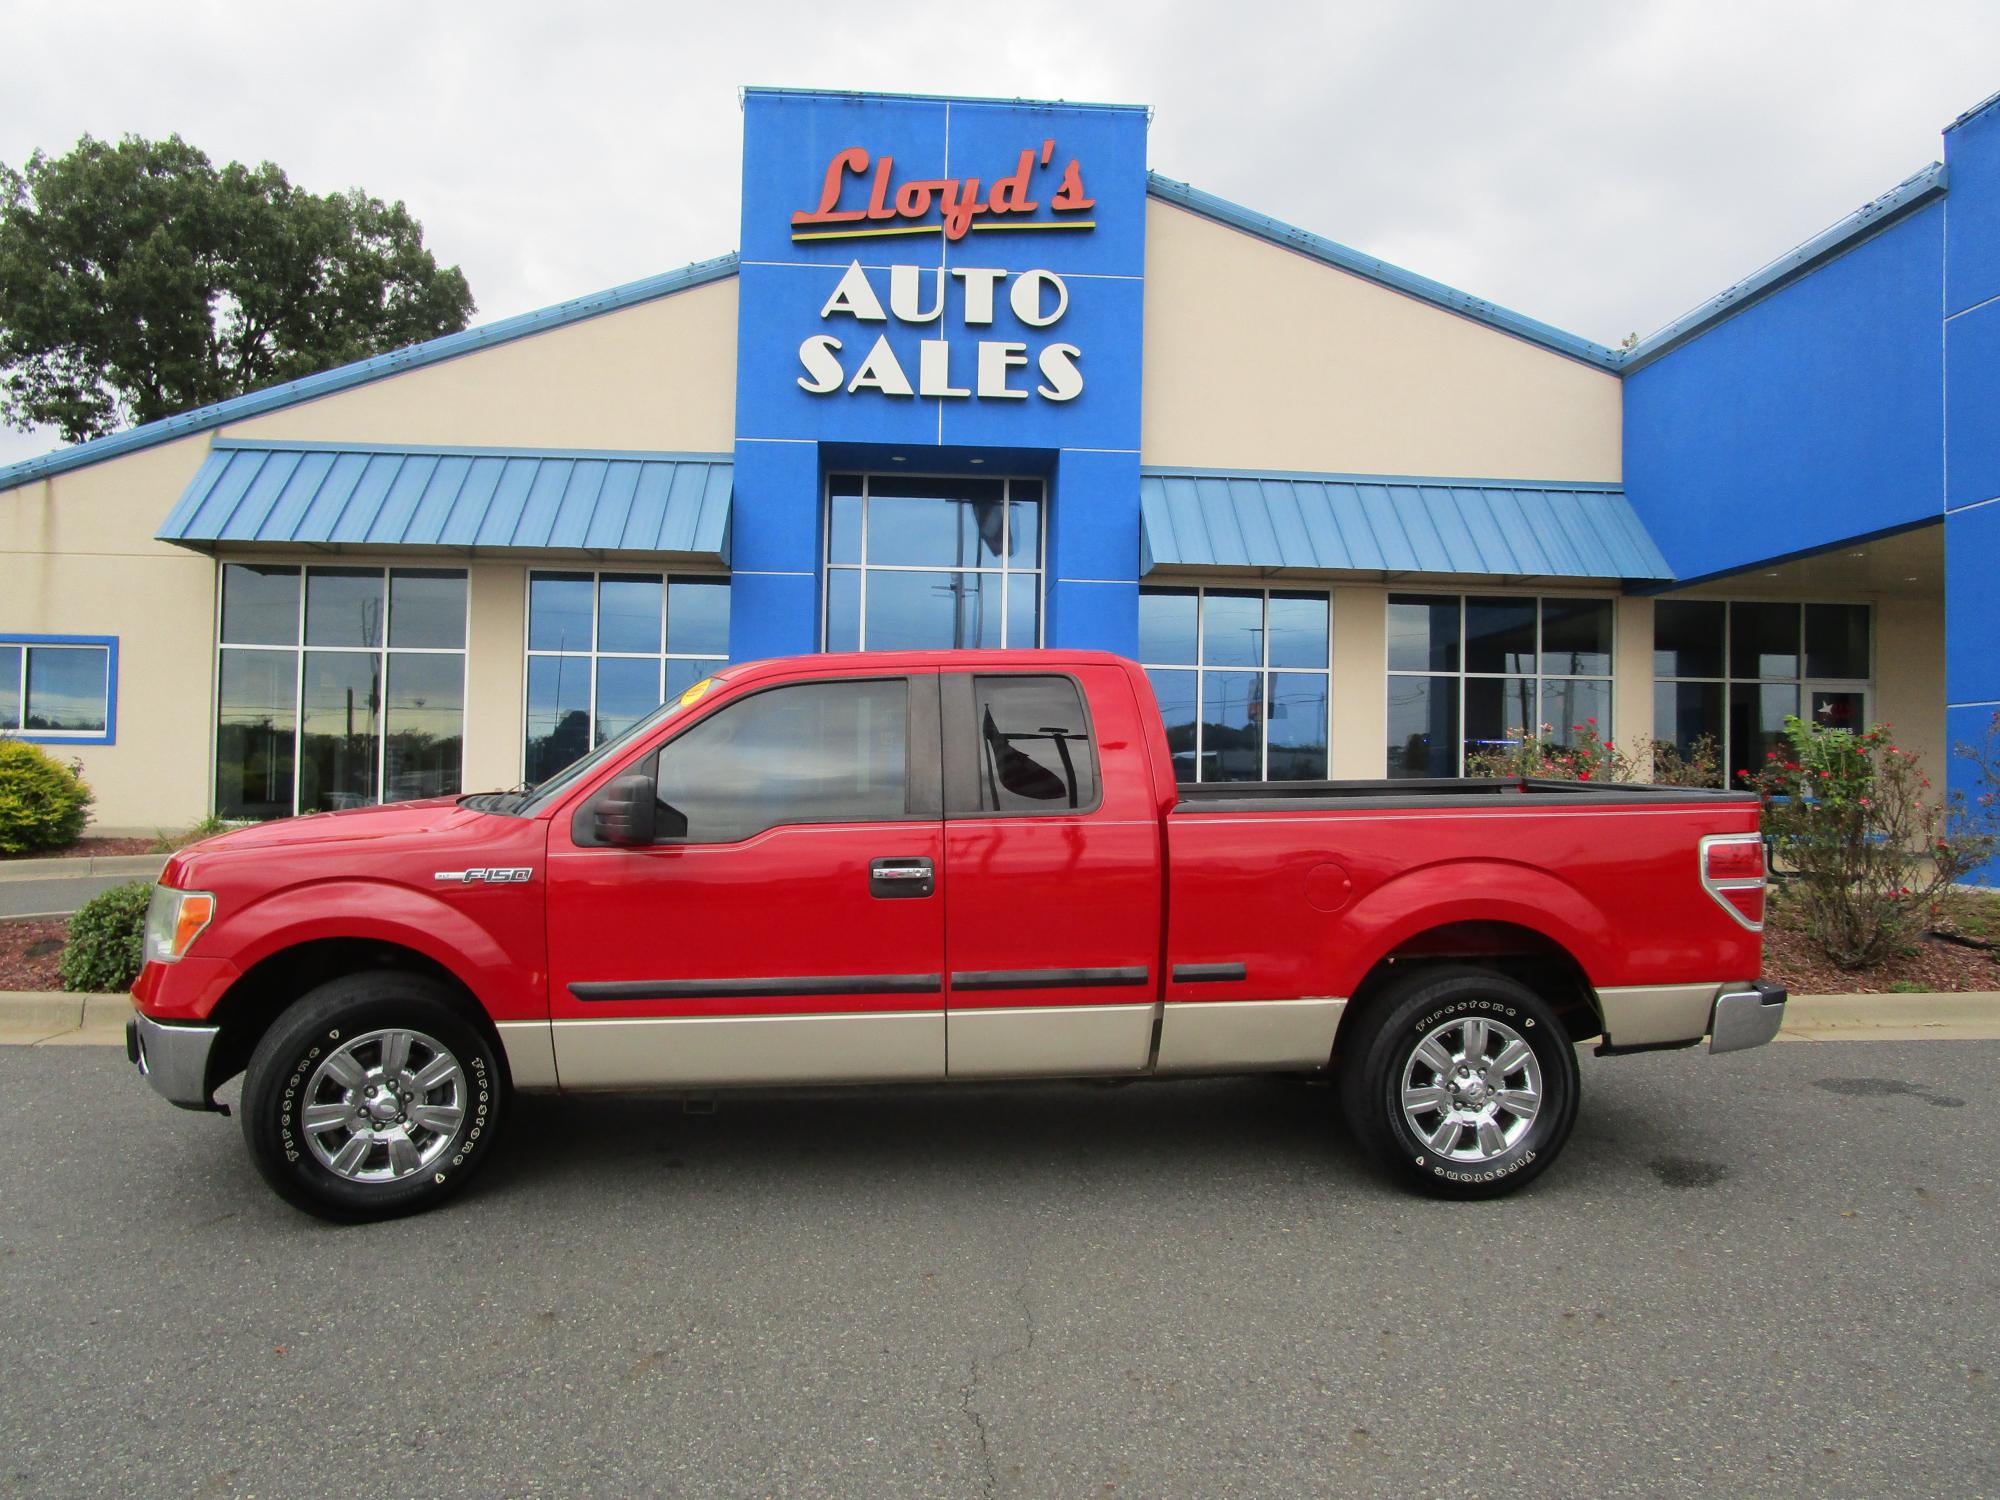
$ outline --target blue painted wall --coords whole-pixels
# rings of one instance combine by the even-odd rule
[[[1050,477],[1045,638],[1051,644],[1129,649],[1135,644],[1139,545],[1138,465],[1143,319],[1147,118],[1144,109],[753,90],[745,94],[731,655],[740,658],[817,650],[820,640],[823,477],[831,466],[887,467],[891,455],[905,456],[909,471],[958,467],[973,449],[994,455],[983,470]],[[867,152],[866,165],[837,174],[836,213],[868,209],[880,158],[892,157],[890,204],[911,183],[977,178],[982,201],[1027,161],[1026,190],[1033,212],[977,216],[957,240],[942,232],[941,193],[910,188],[912,207],[928,196],[929,211],[891,219],[798,224],[794,215],[818,213],[835,156],[854,148]],[[944,343],[943,384],[968,395],[896,394],[851,383],[881,338],[912,386],[920,386],[924,343]],[[977,394],[981,343],[1019,345],[1004,381],[1019,397]],[[943,314],[922,323],[897,317],[892,301],[893,267],[914,268],[918,313],[928,315],[943,287]],[[1044,283],[1035,307],[1017,309],[1011,295],[1023,272],[1054,272],[1068,295],[1059,319],[1038,326],[1058,306],[1056,289]],[[854,267],[887,317],[876,319],[828,303]],[[1067,400],[1050,398],[1061,382],[1041,367],[1044,350],[1066,344],[1082,389]],[[839,365],[839,388],[827,392],[802,346],[815,337],[839,340],[812,353]],[[1058,212],[1057,194],[1072,161],[1091,206]],[[988,279],[953,272],[999,271],[987,322],[970,292]],[[809,238],[882,229],[901,232],[855,238]]]
[[[1679,578],[1696,578],[1938,516],[1943,485],[1940,310],[1945,208],[1958,197],[1955,180],[1951,192],[1627,377],[1624,384],[1624,477],[1628,496]]]
[[[1946,132],[1946,161],[1952,175],[1948,199],[1944,336],[1946,431],[1947,695],[1952,743],[1981,743],[2000,704],[2000,107],[1989,107]],[[1969,763],[1954,757],[1950,784],[1970,798],[1979,794]],[[1988,869],[1988,880],[2000,878],[2000,869]]]

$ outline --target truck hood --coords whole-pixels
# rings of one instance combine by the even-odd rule
[[[419,836],[435,841],[468,834],[475,828],[490,828],[496,815],[460,806],[455,798],[439,798],[305,815],[240,828],[202,841],[177,853],[162,873],[161,884],[182,886],[188,869],[218,856],[244,855]]]

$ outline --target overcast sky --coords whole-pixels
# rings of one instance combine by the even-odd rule
[[[1604,343],[1666,322],[1939,157],[1941,127],[2000,86],[2000,7],[1986,0],[1927,0],[1920,6],[1837,3],[1444,3],[1041,3],[891,5],[737,1],[718,10],[690,5],[349,0],[337,6],[12,0],[5,31],[10,63],[0,105],[0,160],[19,168],[36,148],[60,154],[82,135],[181,135],[218,161],[270,159],[315,192],[355,186],[411,206],[439,260],[463,267],[486,322],[735,248],[743,83],[1135,102],[1155,106],[1150,159],[1155,170]],[[0,432],[0,463],[48,450],[54,436]]]

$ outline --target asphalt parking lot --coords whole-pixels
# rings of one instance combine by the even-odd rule
[[[0,1490],[55,1495],[1453,1495],[1979,1495],[2000,1492],[2000,1201],[1995,1182],[2000,1042],[1806,1043],[1715,1059],[1698,1052],[1585,1062],[1585,1112],[1564,1160],[1521,1198],[1465,1207],[1411,1199],[1383,1185],[1329,1129],[1323,1089],[1276,1080],[739,1097],[704,1115],[658,1100],[525,1101],[503,1156],[446,1212],[395,1224],[333,1230],[282,1206],[251,1172],[234,1122],[172,1110],[109,1048],[0,1048],[0,1247],[8,1320],[0,1383]]]

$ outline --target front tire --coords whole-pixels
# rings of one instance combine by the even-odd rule
[[[457,1191],[491,1152],[508,1100],[504,1065],[485,1031],[465,1018],[444,986],[420,975],[373,971],[336,979],[314,989],[287,1010],[260,1040],[248,1064],[241,1105],[243,1129],[253,1162],[268,1184],[292,1205],[338,1223],[372,1221],[431,1209]]]
[[[1380,996],[1343,1043],[1336,1064],[1342,1109],[1351,1132],[1393,1176],[1428,1193],[1459,1199],[1489,1198],[1516,1190],[1549,1167],[1571,1134],[1580,1095],[1580,1077],[1572,1042],[1552,1007],[1524,985],[1493,971],[1456,966],[1418,971]]]

